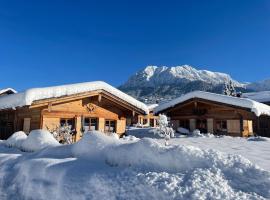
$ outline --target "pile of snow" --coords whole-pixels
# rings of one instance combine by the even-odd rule
[[[169,181],[168,185],[171,185],[170,193],[165,195],[171,195],[169,199],[184,199],[188,197],[187,193],[189,194],[195,191],[190,190],[190,185],[197,184],[196,193],[200,194],[204,194],[206,199],[213,198],[223,199],[227,196],[232,198],[237,197],[247,198],[251,195],[256,197],[261,196],[266,198],[270,198],[270,173],[263,170],[241,156],[235,155],[230,155],[212,150],[202,150],[198,148],[190,146],[172,145],[167,147],[152,139],[144,138],[136,142],[126,143],[104,135],[99,133],[86,134],[86,137],[73,146],[73,153],[75,157],[80,157],[104,163],[112,167],[133,169],[142,172],[138,174],[148,185],[160,187],[160,182]],[[178,176],[178,181],[173,178],[168,180],[169,174],[174,174],[173,176]],[[165,172],[167,174],[165,178],[162,174]],[[141,192],[145,193],[147,191],[143,190]],[[177,182],[169,182],[173,180]],[[147,173],[142,173],[147,170]]]
[[[10,95],[4,96],[0,98],[0,109],[14,108],[23,106],[30,105],[35,101],[45,99],[66,96],[71,95],[100,90],[103,90],[121,99],[138,108],[142,110],[148,115],[148,107],[143,103],[126,94],[119,90],[104,82],[100,81],[96,81],[94,82],[90,82],[74,84],[58,86],[53,87],[37,88],[29,89],[24,92]]]
[[[184,102],[191,99],[196,98],[208,100],[226,104],[228,105],[232,105],[244,108],[248,108],[249,109],[257,116],[259,116],[263,114],[268,115],[270,116],[270,106],[269,106],[265,104],[254,101],[250,99],[244,98],[235,97],[224,95],[206,92],[200,91],[195,91],[186,94],[169,102],[162,104],[154,109],[154,113],[159,113],[166,109],[173,107],[176,105]]]
[[[30,151],[28,152],[37,151],[47,147],[52,147],[60,145],[58,141],[55,139],[51,133],[45,130],[38,129],[40,130],[35,130],[31,131],[29,135],[26,140],[23,141],[21,145],[21,149],[24,151]]]
[[[5,142],[5,144],[9,147],[13,147],[21,149],[22,147],[22,143],[27,139],[27,135],[22,131],[17,131],[19,132],[16,132],[9,137]]]
[[[6,176],[0,176],[0,195],[1,199],[89,199],[182,199],[270,199],[270,173],[260,168],[241,156],[224,153],[209,149],[202,149],[191,146],[179,145],[164,146],[156,139],[143,138],[133,141],[118,139],[95,131],[86,133],[80,141],[72,145],[63,145],[44,149],[36,153],[25,153],[21,155],[6,153],[0,156],[0,173]],[[10,151],[10,148],[2,148],[0,142],[0,151]]]
[[[98,131],[90,131],[86,133],[85,133],[81,139],[76,143],[72,145],[72,152],[74,156],[79,157],[87,158],[91,159],[94,158],[96,159],[101,157],[101,154],[104,148],[117,143],[118,141],[119,143],[119,138],[117,138],[113,136],[108,136]]]
[[[180,128],[177,128],[177,132],[181,133],[182,134],[186,134],[186,135],[190,133],[190,131],[189,130],[182,127],[178,127]]]

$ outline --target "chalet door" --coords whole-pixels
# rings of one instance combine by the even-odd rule
[[[14,115],[13,115],[7,113],[3,113],[5,114],[0,114],[0,139],[6,139],[14,133],[14,124],[13,119],[14,121]]]
[[[207,120],[205,119],[197,119],[196,122],[196,129],[200,130],[201,133],[207,133]]]

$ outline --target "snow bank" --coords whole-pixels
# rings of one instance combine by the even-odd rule
[[[21,145],[21,149],[24,151],[37,151],[47,147],[52,147],[60,145],[58,141],[53,137],[51,133],[45,130],[44,130],[38,129],[40,130],[35,130],[31,131],[29,135],[26,140],[23,141]]]
[[[25,153],[21,156],[6,154],[0,156],[0,173],[5,175],[0,177],[0,199],[36,199],[40,200],[47,199],[117,199],[121,200],[132,199],[204,199],[220,199],[224,200],[237,199],[270,199],[270,173],[261,169],[246,159],[240,156],[223,153],[209,149],[205,150],[191,146],[177,145],[165,146],[159,143],[157,139],[135,139],[131,141],[107,136],[99,132],[90,132],[85,134],[80,141],[72,145],[63,145],[44,149],[35,153]],[[3,150],[0,143],[0,150]],[[10,148],[4,148],[10,151]]]
[[[75,155],[73,156],[91,159],[96,158],[94,159],[100,158],[102,152],[104,148],[109,146],[115,144],[119,143],[119,139],[116,138],[112,136],[108,136],[98,131],[90,131],[86,133],[85,133],[81,139],[76,143],[72,145],[72,153]]]
[[[182,173],[187,174],[196,172],[199,177],[196,184],[208,186],[210,191],[215,193],[216,188],[215,183],[220,181],[219,185],[226,184],[233,194],[233,190],[249,193],[254,193],[270,199],[270,173],[263,170],[253,164],[249,160],[237,155],[230,155],[209,149],[205,150],[190,146],[174,145],[168,147],[163,145],[152,139],[144,138],[135,142],[128,143],[97,133],[93,134],[89,134],[79,142],[73,146],[73,150],[75,157],[81,157],[97,161],[102,162],[112,167],[129,168],[135,169],[140,171],[155,172],[164,172],[176,174]],[[223,191],[221,187],[219,192]]]
[[[113,95],[118,97],[129,103],[134,106],[142,110],[146,113],[148,113],[148,109],[146,105],[130,96],[117,89],[106,83],[101,81],[97,81],[95,82],[90,82],[74,84],[58,86],[53,87],[37,88],[29,89],[24,92],[10,95],[4,96],[0,98],[0,109],[14,108],[29,105],[31,105],[34,101],[44,99],[58,97],[66,96],[70,95],[77,94],[99,90],[103,90],[112,94]]]
[[[5,142],[5,144],[9,147],[15,147],[21,149],[22,147],[22,143],[27,139],[27,135],[22,131],[18,131],[20,132],[16,132],[9,137]]]
[[[197,98],[223,103],[228,105],[232,105],[244,108],[248,108],[249,109],[257,116],[259,116],[263,114],[268,115],[270,115],[270,106],[269,106],[265,104],[254,101],[250,99],[244,98],[235,97],[224,95],[206,92],[200,91],[195,91],[186,94],[169,102],[162,104],[154,109],[154,113],[159,113],[166,109],[173,107],[178,104],[186,101],[190,99]]]

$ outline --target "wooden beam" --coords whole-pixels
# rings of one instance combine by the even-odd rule
[[[98,96],[98,102],[101,102],[102,96],[100,93]]]

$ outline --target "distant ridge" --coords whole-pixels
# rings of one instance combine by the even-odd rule
[[[196,68],[189,65],[182,65],[180,66],[175,66],[171,67],[163,66],[160,67],[156,66],[148,66],[131,76],[124,84],[119,87],[121,90],[146,103],[154,103],[158,101],[166,101],[191,91],[198,90],[211,92],[218,93],[222,93],[223,86],[225,82],[232,81],[235,87],[240,91],[246,92],[249,91],[254,91],[251,89],[247,89],[248,84],[239,82],[231,78],[231,76],[225,73],[215,72],[210,71],[206,70],[197,70]]]

